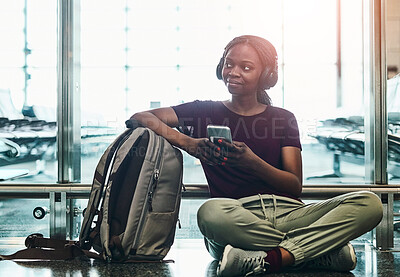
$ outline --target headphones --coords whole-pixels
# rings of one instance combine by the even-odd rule
[[[278,78],[278,66],[277,57],[275,57],[274,60],[274,65],[272,68],[268,66],[264,69],[260,76],[259,81],[259,87],[263,89],[264,90],[266,90],[276,85]],[[216,75],[219,80],[223,80],[222,72],[224,65],[225,61],[225,57],[228,49],[226,49],[216,68]]]

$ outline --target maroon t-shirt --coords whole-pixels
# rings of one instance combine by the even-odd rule
[[[257,155],[271,165],[282,170],[281,148],[287,146],[301,147],[297,122],[293,114],[285,109],[269,106],[261,113],[253,116],[243,116],[235,113],[230,110],[220,101],[195,101],[193,102],[181,104],[173,107],[181,126],[187,126],[190,131],[191,136],[197,138],[203,138],[207,137],[207,125],[211,124],[216,125],[222,125],[230,127],[233,140],[243,142]],[[225,197],[238,199],[244,197],[259,194],[274,194],[278,195],[289,196],[275,191],[266,183],[248,170],[236,167],[222,166],[212,166],[202,163],[203,168],[209,185],[210,193],[210,197]]]

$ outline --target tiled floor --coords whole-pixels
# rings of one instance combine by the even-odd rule
[[[75,261],[29,262],[0,261],[0,276],[33,276],[37,277],[54,276],[130,276],[145,277],[149,276],[166,277],[207,277],[216,276],[216,269],[217,263],[209,256],[204,247],[201,239],[178,239],[165,259],[173,259],[175,263],[111,264],[91,260],[87,261],[73,260]],[[349,273],[324,272],[314,271],[290,272],[284,272],[277,274],[269,274],[268,276],[369,276],[382,276],[389,277],[400,276],[400,252],[382,252],[375,250],[369,243],[358,240],[353,242],[356,249],[358,262],[356,269]],[[23,247],[21,240],[15,239],[8,239],[8,245],[4,244],[0,245],[0,253],[10,253]]]

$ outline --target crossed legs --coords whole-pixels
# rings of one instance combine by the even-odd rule
[[[198,212],[198,223],[200,230],[205,237],[206,246],[213,258],[220,259],[226,245],[230,244],[235,247],[250,250],[262,250],[267,251],[279,246],[281,250],[283,266],[292,262],[296,265],[313,259],[345,244],[350,241],[371,230],[379,223],[382,217],[382,207],[380,199],[374,194],[370,192],[353,192],[315,203],[306,205],[298,201],[284,197],[267,195],[247,197],[238,200],[221,198],[210,199],[201,206]]]

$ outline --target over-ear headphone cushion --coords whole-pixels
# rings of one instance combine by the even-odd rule
[[[277,69],[277,65],[274,65],[276,66],[272,69],[268,67],[266,67],[260,77],[260,87],[261,85],[263,89],[268,89],[276,85],[278,78]]]
[[[224,57],[222,57],[219,62],[216,68],[216,75],[219,80],[222,80],[223,78],[222,73],[224,62]]]

